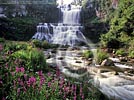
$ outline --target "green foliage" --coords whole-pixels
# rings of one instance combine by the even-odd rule
[[[24,43],[20,43],[10,42],[9,44],[9,42],[5,44],[4,47],[4,51],[7,52],[9,51],[14,52],[22,49],[26,50],[28,46],[28,44]]]
[[[35,39],[33,40],[32,41],[33,45],[36,47],[37,47],[41,48],[42,46],[42,41]]]
[[[13,18],[0,18],[1,21],[2,19],[1,24],[1,28],[2,26],[1,31],[1,32],[0,36],[6,38],[4,39],[13,40],[22,40],[20,41],[24,40],[28,40],[33,36],[36,31],[36,28],[35,28],[38,23],[40,22],[39,19],[34,18],[30,17],[17,17]]]
[[[42,48],[47,49],[51,48],[49,43],[46,41],[42,41]]]
[[[126,54],[125,50],[123,49],[118,49],[115,54],[118,55],[125,56]]]
[[[109,56],[106,52],[101,50],[97,50],[96,58],[94,59],[96,59],[96,63],[101,64],[101,62],[109,57]]]
[[[128,56],[132,58],[134,58],[134,51],[132,50],[133,51],[129,51]]]
[[[121,1],[119,1],[118,10],[117,8],[114,12],[114,17],[111,19],[110,24],[111,25],[110,28],[109,32],[107,34],[103,35],[102,34],[101,40],[103,44],[106,44],[113,39],[113,38],[117,40],[121,43],[126,44],[124,45],[128,45],[129,41],[130,41],[131,37],[134,38],[134,33],[133,29],[134,25],[134,10],[131,9],[134,9],[134,0],[128,0],[130,1],[123,0]]]
[[[46,63],[46,62],[43,52],[39,50],[35,49],[30,49],[32,50],[20,50],[12,54],[11,59],[15,60],[16,59],[20,59],[20,64],[21,66],[25,66],[26,69],[30,71],[36,71],[41,70],[45,71]]]
[[[53,48],[58,48],[60,46],[57,44],[51,44],[46,41],[47,40],[42,41],[35,39],[33,41],[32,39],[33,46],[37,47],[38,48],[48,49]]]
[[[92,58],[93,56],[93,52],[90,50],[88,50],[84,52],[83,55],[85,58]]]

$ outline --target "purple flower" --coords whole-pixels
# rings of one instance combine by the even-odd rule
[[[47,75],[50,76],[51,76],[51,73],[49,71]]]
[[[56,74],[59,78],[60,74],[60,71],[57,67]]]
[[[82,100],[84,100],[84,93],[82,96]]]
[[[76,100],[77,99],[76,95],[74,95],[74,99],[72,100]]]
[[[16,72],[20,72],[24,73],[25,71],[25,69],[23,67],[19,68],[20,67],[16,67]]]
[[[18,67],[16,67],[16,72],[20,72],[20,68]]]
[[[24,73],[25,71],[25,70],[22,66],[20,69],[20,72]]]
[[[29,78],[29,81],[31,84],[36,83],[36,78],[32,76],[33,77]]]
[[[19,84],[22,86],[24,86],[24,84],[22,80]]]
[[[82,96],[82,86],[80,86],[80,96]]]
[[[35,86],[36,82],[36,78],[32,76],[32,78],[31,76],[27,82],[28,87],[32,86],[33,88]]]
[[[48,87],[52,86],[51,85],[51,82],[48,82]]]
[[[18,88],[17,91],[18,95],[20,92],[20,88]]]
[[[42,71],[38,71],[38,75],[40,76],[44,76],[43,75]]]
[[[44,84],[45,80],[45,78],[43,77],[41,77],[40,82],[40,86],[42,86]]]

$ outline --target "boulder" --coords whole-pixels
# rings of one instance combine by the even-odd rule
[[[101,66],[114,66],[114,62],[110,59],[104,59],[106,60],[102,61]]]

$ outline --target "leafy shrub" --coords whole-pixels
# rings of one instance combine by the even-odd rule
[[[101,62],[109,57],[109,55],[105,52],[101,50],[97,50],[96,61],[96,63],[100,64]]]
[[[134,51],[132,50],[133,51],[129,51],[128,56],[132,58],[134,58]]]
[[[41,48],[42,46],[42,44],[40,40],[35,39],[33,40],[32,41],[33,45],[36,47],[37,47]]]
[[[4,45],[4,50],[7,51],[5,52],[10,51],[14,52],[22,49],[25,50],[27,49],[28,44],[24,43],[20,43],[10,42],[12,43],[8,43]]]
[[[20,64],[21,66],[25,66],[25,68],[31,71],[35,71],[42,70],[44,71],[46,66],[46,62],[43,52],[36,49],[31,49],[30,51],[28,50],[20,50],[12,54],[11,58],[14,60],[16,59],[20,59]]]
[[[50,44],[50,47],[53,48],[58,48],[59,46],[59,44]]]
[[[47,41],[43,41],[41,45],[42,45],[42,48],[47,49],[51,48],[50,47],[50,45]]]
[[[85,58],[92,58],[93,56],[93,52],[89,50],[88,50],[84,52],[83,55]]]
[[[126,54],[125,50],[123,49],[118,49],[115,54],[118,55],[125,56]]]
[[[47,40],[42,41],[35,39],[33,40],[32,41],[33,45],[36,47],[42,48],[45,49],[54,48],[58,48],[60,46],[57,44],[51,44],[46,41]]]

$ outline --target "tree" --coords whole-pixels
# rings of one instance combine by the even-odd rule
[[[110,29],[108,33],[107,34],[103,34],[101,37],[101,39],[102,43],[106,45],[107,46],[110,41],[111,43],[111,39],[113,42],[113,39],[119,41],[121,45],[123,43],[125,46],[129,44],[128,43],[130,39],[134,39],[134,0],[120,0],[119,3],[118,8],[114,11],[113,15],[114,13],[114,17],[111,19],[110,24]]]

